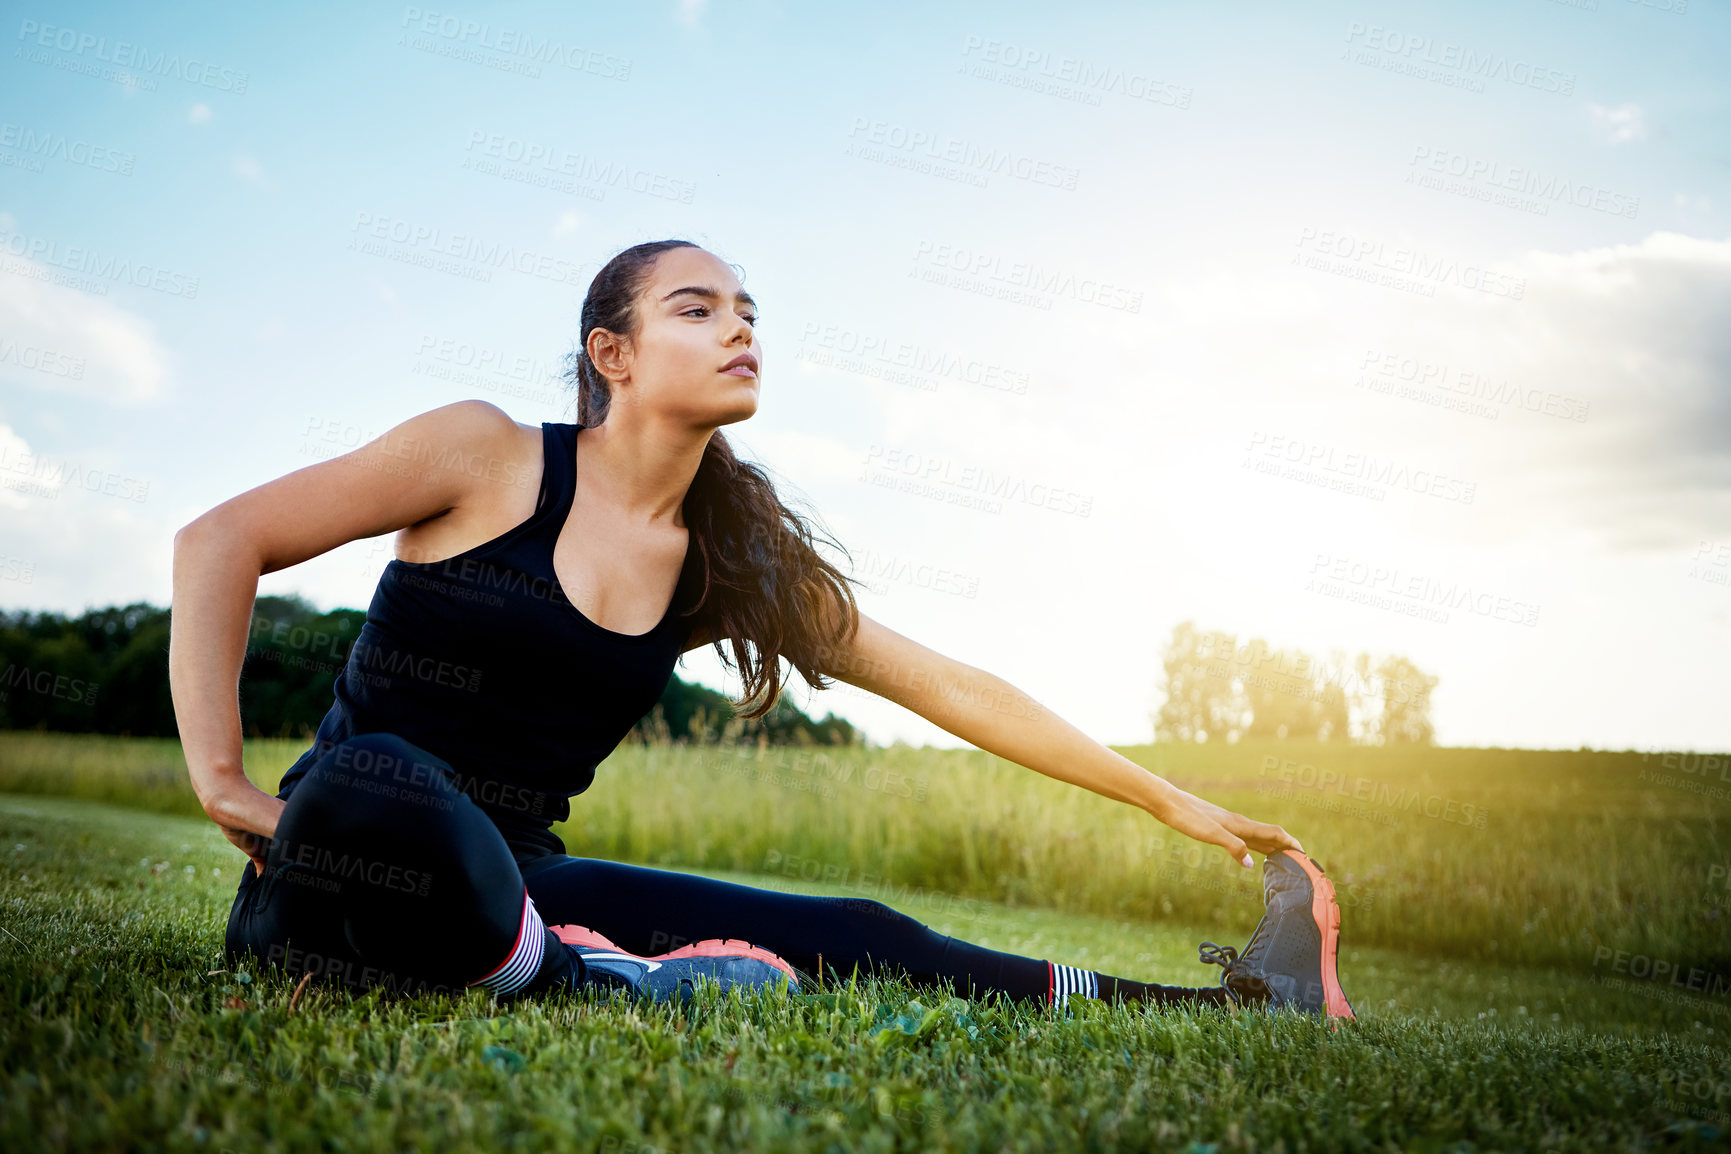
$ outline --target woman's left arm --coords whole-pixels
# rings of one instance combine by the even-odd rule
[[[1045,775],[1138,807],[1193,839],[1222,847],[1235,860],[1250,866],[1247,849],[1267,854],[1283,849],[1303,849],[1282,827],[1252,820],[1190,794],[1094,740],[1001,678],[933,651],[863,615],[850,644],[825,654],[819,663],[824,674],[872,692],[916,712],[952,734],[980,748]]]

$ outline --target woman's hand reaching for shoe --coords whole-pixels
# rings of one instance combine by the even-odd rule
[[[1247,851],[1253,850],[1266,855],[1287,849],[1304,852],[1301,844],[1280,826],[1257,821],[1198,797],[1167,782],[1160,799],[1148,806],[1149,812],[1164,823],[1198,841],[1220,846],[1239,864],[1250,867],[1253,863]]]
[[[1173,828],[1201,842],[1220,845],[1239,863],[1249,867],[1248,850],[1269,854],[1285,849],[1303,851],[1299,843],[1281,827],[1253,820],[1198,798],[1091,738],[1002,678],[938,653],[860,614],[857,632],[841,647],[825,651],[823,672],[899,704],[973,745],[1047,776],[1141,808]]]

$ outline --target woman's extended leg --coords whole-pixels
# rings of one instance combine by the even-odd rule
[[[326,973],[353,985],[449,992],[480,984],[499,994],[532,992],[570,981],[577,964],[544,927],[504,839],[482,811],[450,783],[447,763],[391,733],[358,735],[334,746],[314,762],[289,797],[270,846],[266,876],[244,882],[230,916],[226,945],[231,955],[248,953],[296,972]]]
[[[825,975],[846,977],[857,965],[862,975],[877,971],[905,973],[916,985],[932,986],[947,980],[964,997],[997,991],[1019,1000],[1061,1001],[1069,994],[1171,1003],[1228,1004],[1230,996],[1222,987],[1182,988],[1141,983],[991,949],[937,933],[915,919],[872,899],[794,895],[674,872],[595,859],[560,857],[526,867],[528,889],[548,924],[578,924],[601,933],[627,952],[652,956],[706,938],[735,938],[771,950],[807,974],[816,974],[821,953]]]

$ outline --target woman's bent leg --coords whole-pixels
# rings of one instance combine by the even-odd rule
[[[874,900],[797,895],[599,859],[569,858],[530,872],[528,888],[549,924],[577,923],[601,933],[628,952],[652,956],[706,938],[737,938],[773,951],[804,972],[817,975],[820,955],[825,976],[880,972],[905,974],[915,985],[930,986],[946,982],[962,997],[997,991],[1019,1000],[1058,1001],[1067,993],[1119,994],[1151,1001],[1224,1003],[1224,991],[1200,991],[1095,977],[1092,972],[991,949],[937,933],[915,919]]]
[[[450,782],[448,764],[392,734],[365,734],[334,746],[311,765],[288,799],[270,848],[266,876],[243,888],[231,917],[227,942],[231,954],[250,953],[291,970],[325,973],[357,985],[454,992],[478,983],[504,995],[551,984],[573,967],[566,950],[546,948],[550,942],[507,845],[490,819]]]

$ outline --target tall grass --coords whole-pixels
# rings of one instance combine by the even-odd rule
[[[1431,955],[1599,970],[1617,950],[1731,976],[1726,913],[1731,902],[1730,759],[1592,752],[1344,747],[1290,743],[1123,747],[1122,754],[1208,799],[1291,830],[1334,879],[1344,911],[1344,939]],[[572,820],[556,828],[572,854],[657,865],[746,871],[844,884],[892,903],[912,890],[1135,919],[1219,926],[1224,941],[1244,935],[1261,915],[1259,876],[1137,811],[975,750],[623,746],[599,768],[593,789],[572,801]],[[0,732],[0,790],[86,797],[159,811],[198,814],[176,742]],[[247,771],[268,790],[305,747],[299,742],[259,741],[247,745]]]

